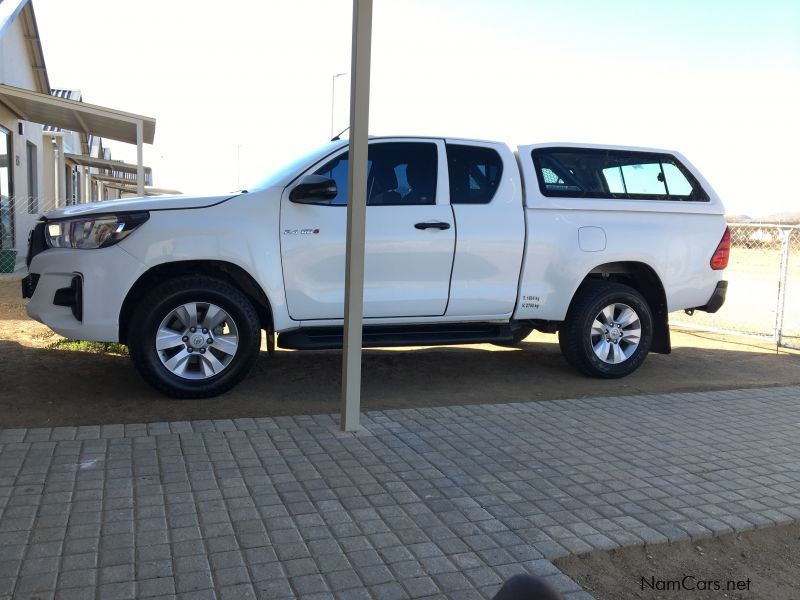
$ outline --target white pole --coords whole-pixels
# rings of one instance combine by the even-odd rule
[[[136,124],[137,150],[137,196],[141,197],[145,197],[145,189],[143,159],[143,121],[137,121]]]
[[[91,183],[90,166],[84,166],[84,187],[83,202],[88,203],[92,201],[91,194]]]
[[[788,268],[790,244],[790,238],[793,230],[789,228],[780,228],[779,231],[782,241],[780,271],[778,286],[778,296],[776,310],[776,323],[774,333],[774,338],[776,345],[776,352],[782,344],[782,337],[785,307],[786,291],[786,286],[788,282]]]
[[[66,205],[67,198],[66,169],[64,151],[63,137],[60,135],[55,137],[57,154],[56,167],[57,196],[56,199],[55,207],[61,207]]]
[[[372,0],[353,0],[353,7],[349,155],[346,254],[344,331],[342,384],[341,429],[345,431],[358,431],[360,424],[360,404],[365,240],[367,159],[368,151],[369,92]]]

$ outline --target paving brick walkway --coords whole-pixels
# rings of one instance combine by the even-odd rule
[[[490,598],[505,578],[520,571],[544,575],[572,600],[590,597],[547,560],[561,555],[628,544],[652,543],[800,520],[800,387],[737,391],[368,412],[363,433],[339,434],[332,415],[44,429],[0,430],[0,598],[234,598]]]

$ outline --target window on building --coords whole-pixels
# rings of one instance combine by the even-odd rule
[[[0,127],[0,249],[14,248],[14,215],[13,192],[13,155],[12,136],[10,131]]]
[[[71,170],[71,194],[72,204],[80,204],[80,191],[81,189],[80,184],[81,182],[80,177],[80,173],[77,167],[73,167]]]
[[[27,208],[29,214],[37,214],[39,210],[38,176],[37,147],[28,141],[26,148],[26,154],[28,194],[28,204]]]
[[[72,188],[73,184],[72,171],[72,167],[68,165],[64,166],[65,186],[65,194],[64,203],[68,206],[73,204],[73,193]]]
[[[588,198],[708,201],[708,197],[697,181],[685,167],[671,154],[579,148],[546,148],[534,150],[532,154],[538,177],[541,192],[546,196]]]
[[[427,142],[388,142],[370,144],[368,152],[367,204],[371,206],[386,205],[414,205],[435,204],[437,168],[437,149],[435,144]],[[332,205],[346,205],[348,194],[348,153],[345,152],[314,172],[332,179],[337,183],[337,196],[328,203]]]
[[[482,204],[489,203],[493,198],[501,180],[503,169],[502,159],[495,149],[464,145],[448,144],[447,149],[451,204]]]

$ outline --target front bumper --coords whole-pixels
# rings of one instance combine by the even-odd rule
[[[715,313],[722,307],[725,301],[728,283],[725,279],[718,282],[712,295],[708,302],[705,306],[699,307],[696,309],[710,313]]]
[[[33,256],[29,268],[30,274],[23,281],[23,296],[30,295],[26,310],[30,317],[46,325],[61,335],[73,339],[110,342],[116,342],[119,338],[119,317],[121,308],[128,291],[145,269],[143,265],[129,254],[117,246],[95,250],[51,249]]]
[[[40,276],[39,274],[35,273],[30,273],[21,280],[21,293],[23,298],[26,299],[32,298],[35,292]]]

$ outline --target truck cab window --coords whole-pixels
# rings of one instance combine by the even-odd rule
[[[435,205],[437,170],[437,149],[435,144],[428,142],[388,142],[370,144],[368,152],[368,173],[367,180],[368,198],[367,205],[372,206],[403,205]],[[328,203],[332,205],[346,205],[348,196],[348,154],[346,151],[314,172],[332,179],[337,183],[337,196]]]
[[[467,145],[447,144],[447,149],[451,204],[485,204],[491,201],[501,181],[503,166],[501,157],[494,149]]]
[[[346,205],[348,196],[348,162],[347,153],[345,153],[332,160],[314,173],[320,175],[330,178],[335,181],[337,186],[337,196],[328,202],[331,205]],[[371,167],[368,162],[368,169]]]

